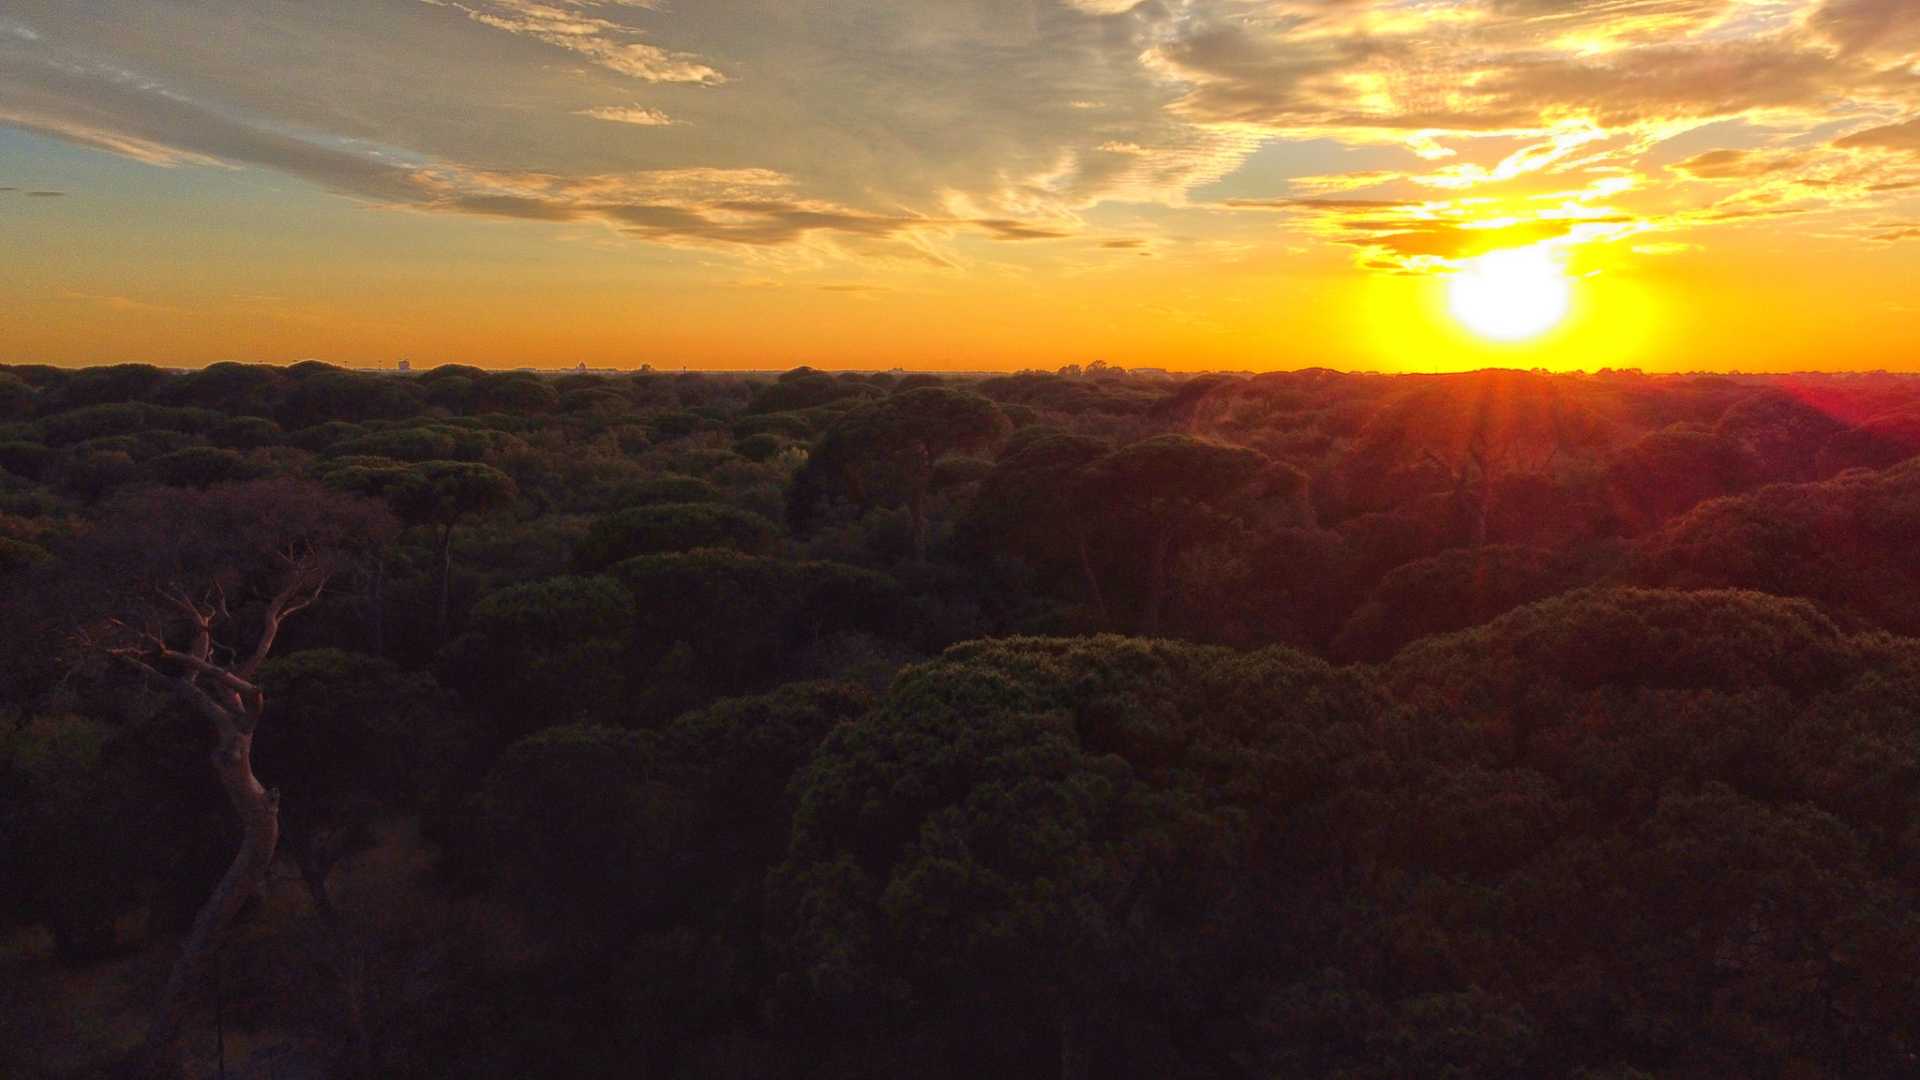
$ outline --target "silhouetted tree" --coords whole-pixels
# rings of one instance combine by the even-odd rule
[[[811,477],[837,484],[855,501],[865,506],[869,497],[870,473],[878,467],[898,470],[912,524],[913,551],[916,561],[925,561],[927,537],[925,502],[934,467],[945,455],[990,445],[1006,433],[1010,425],[1002,412],[990,401],[976,394],[942,387],[928,387],[906,391],[854,409],[837,421],[815,447],[806,469]]]
[[[254,748],[261,775],[273,782],[280,796],[283,849],[290,852],[329,941],[345,1001],[355,1069],[372,1069],[374,1049],[367,1012],[367,958],[362,944],[337,907],[328,882],[340,860],[372,843],[371,828],[376,816],[416,803],[429,782],[422,778],[447,765],[432,758],[449,756],[451,749],[436,719],[444,711],[431,677],[403,672],[388,660],[331,649],[313,649],[269,660],[260,668],[258,682],[268,703]]]
[[[1648,435],[1621,449],[1608,464],[1609,479],[1637,525],[1643,530],[1678,515],[1705,500],[1737,492],[1751,486],[1760,473],[1760,463],[1738,441],[1710,432],[1671,427]]]
[[[1819,451],[1828,441],[1845,430],[1848,425],[1816,404],[1787,390],[1768,388],[1734,404],[1719,418],[1715,432],[1744,446],[1758,464],[1760,478],[1767,481],[1805,481],[1815,479]]]
[[[1079,475],[1083,490],[1104,521],[1120,525],[1146,555],[1145,584],[1138,633],[1150,637],[1158,632],[1170,585],[1170,568],[1180,546],[1191,541],[1206,524],[1218,521],[1222,505],[1261,473],[1268,463],[1255,451],[1215,444],[1182,435],[1164,435],[1122,447],[1087,465]]]
[[[433,528],[438,584],[435,611],[436,640],[444,643],[447,638],[453,537],[455,528],[463,522],[507,507],[518,492],[511,478],[491,466],[472,462],[426,461],[408,468],[386,492],[388,501],[405,523]]]
[[[634,556],[712,548],[729,547],[751,554],[766,554],[779,534],[776,526],[759,515],[727,506],[709,503],[669,503],[629,508],[596,520],[576,548],[573,561],[576,572],[594,572]]]
[[[597,577],[561,577],[515,585],[487,594],[472,608],[465,632],[449,646],[441,662],[450,684],[466,693],[474,706],[494,718],[495,735],[505,742],[542,727],[605,717],[612,707],[623,700],[636,623],[635,597],[614,578]]]
[[[1089,603],[1106,618],[1107,600],[1094,564],[1090,538],[1100,523],[1082,482],[1081,470],[1111,450],[1103,440],[1046,429],[1027,429],[1010,441],[1006,451],[982,481],[965,523],[992,550],[1003,550],[1035,561],[1058,560],[1073,565],[1081,577]]]

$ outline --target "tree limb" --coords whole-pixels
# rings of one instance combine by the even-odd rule
[[[296,567],[291,578],[269,603],[263,618],[262,632],[252,653],[237,669],[244,676],[251,678],[269,654],[282,624],[286,618],[310,606],[319,598],[327,582],[327,576],[308,563]],[[317,574],[319,578],[309,586],[309,578]],[[299,593],[308,587],[311,591],[303,597]]]
[[[232,671],[206,659],[162,646],[157,653],[160,659],[179,664],[196,673],[207,675],[231,692],[244,696],[256,695],[260,693],[259,687]]]
[[[223,707],[194,682],[183,676],[169,676],[147,663],[131,650],[108,650],[107,654],[121,660],[137,670],[152,681],[166,687],[184,702],[204,715],[214,723],[219,734],[224,738],[239,731],[238,721],[234,713]]]

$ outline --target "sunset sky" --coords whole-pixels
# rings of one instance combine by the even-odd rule
[[[201,364],[224,359],[520,366],[1043,368],[1093,360],[1174,368],[1642,367],[1649,370],[1920,369],[1920,3],[1909,0],[725,0],[9,0],[0,7],[0,362]],[[1511,342],[1464,319],[1456,279],[1513,250],[1566,282],[1567,317]]]

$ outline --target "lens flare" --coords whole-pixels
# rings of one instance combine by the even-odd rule
[[[1572,287],[1562,264],[1545,246],[1495,251],[1472,259],[1449,280],[1449,307],[1455,318],[1474,333],[1498,341],[1521,341],[1540,336],[1557,326],[1570,310]]]

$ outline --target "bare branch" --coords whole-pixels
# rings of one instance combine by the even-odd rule
[[[141,659],[136,651],[123,649],[106,649],[105,655],[111,656],[124,662],[155,682],[165,683],[169,681],[166,676]]]
[[[163,647],[157,651],[157,658],[184,666],[191,672],[209,676],[227,690],[240,695],[251,695],[260,693],[259,688],[245,678],[206,659]]]
[[[191,599],[184,589],[177,586],[158,586],[155,591],[164,599],[187,616],[197,629],[209,629],[215,613],[203,608]]]
[[[271,650],[281,625],[287,617],[311,605],[319,596],[328,578],[308,562],[298,565],[287,583],[269,603],[264,614],[261,634],[251,655],[237,669],[249,679],[257,672]],[[308,577],[319,572],[319,580],[309,586]],[[303,598],[299,593],[310,587],[312,591]]]
[[[235,714],[223,708],[194,682],[182,676],[168,676],[143,660],[131,650],[108,650],[107,654],[123,661],[154,682],[166,687],[184,702],[210,719],[224,738],[238,732],[238,720]]]
[[[329,579],[324,577],[314,584],[310,592],[304,597],[290,603],[281,613],[282,620],[310,606],[320,598]]]
[[[104,621],[110,625],[118,627],[123,630],[146,642],[155,649],[165,650],[166,646],[164,641],[158,636],[146,629],[133,627],[117,617],[109,617]],[[83,632],[82,637],[87,644],[91,645],[96,644],[90,634]]]

